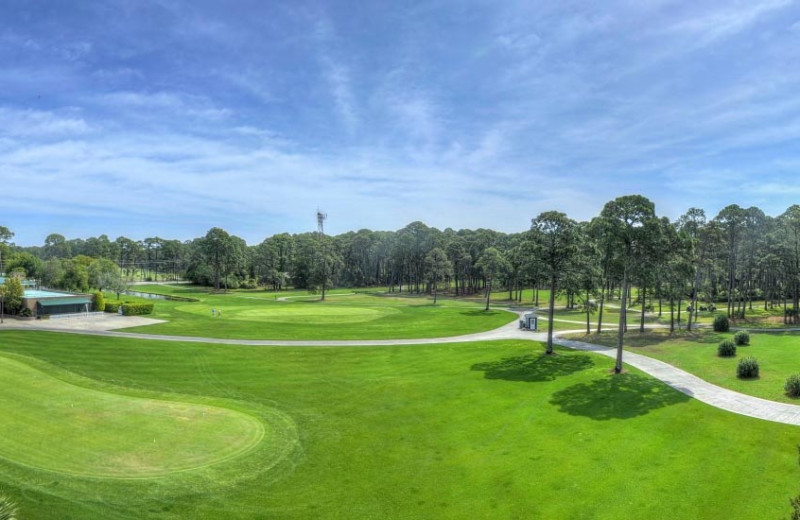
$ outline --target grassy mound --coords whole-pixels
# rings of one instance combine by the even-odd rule
[[[182,402],[138,398],[89,389],[71,384],[12,359],[0,357],[0,417],[0,457],[23,465],[79,476],[136,478],[158,476],[217,463],[245,453],[261,441],[265,434],[264,425],[256,418],[230,409]]]

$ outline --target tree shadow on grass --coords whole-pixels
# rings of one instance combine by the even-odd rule
[[[500,312],[493,309],[491,309],[488,311],[481,309],[482,310],[477,310],[461,311],[460,314],[467,316],[491,316],[497,314]]]
[[[682,340],[693,343],[711,344],[717,343],[727,335],[704,330],[688,332],[683,330],[670,334],[664,330],[647,330],[644,334],[630,326],[624,337],[624,348],[633,349],[657,346],[665,342]],[[608,332],[603,332],[599,335],[594,332],[588,335],[581,336],[577,334],[567,336],[571,339],[612,347],[617,347],[618,334],[615,330]]]
[[[584,416],[595,420],[628,419],[647,414],[649,411],[664,407],[689,401],[690,397],[654,379],[635,374],[627,373],[612,375],[586,383],[576,384],[553,394],[549,402],[559,407],[560,411],[571,415]]]
[[[484,377],[488,379],[500,379],[510,381],[533,382],[552,381],[557,377],[571,374],[575,372],[593,367],[594,363],[590,356],[577,354],[569,355],[551,355],[541,354],[539,355],[529,355],[506,358],[496,361],[479,363],[472,365],[471,370],[485,372]]]

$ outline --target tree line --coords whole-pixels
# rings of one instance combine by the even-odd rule
[[[509,300],[521,302],[524,289],[533,289],[531,303],[538,305],[538,288],[549,288],[551,297],[560,292],[571,307],[586,309],[587,317],[596,312],[601,323],[604,303],[614,298],[624,303],[665,308],[680,321],[682,311],[690,329],[700,307],[718,306],[732,318],[740,317],[757,301],[767,309],[780,304],[787,322],[797,321],[800,307],[800,206],[794,205],[775,218],[754,207],[727,206],[710,219],[701,208],[691,208],[675,221],[656,215],[654,204],[642,195],[627,195],[608,202],[597,217],[580,223],[558,211],[545,212],[532,219],[529,231],[508,234],[487,229],[440,230],[415,221],[396,231],[359,230],[331,236],[315,232],[273,235],[254,246],[220,228],[212,228],[204,236],[184,241],[151,237],[137,241],[123,236],[111,241],[106,235],[84,239],[68,239],[56,233],[47,236],[42,246],[20,247],[13,245],[14,232],[0,225],[0,265],[1,271],[23,273],[48,287],[81,290],[111,288],[126,279],[159,280],[183,279],[220,289],[263,288],[279,291],[288,287],[324,292],[325,288],[384,286],[391,292],[456,296],[486,294],[487,289],[507,291]]]

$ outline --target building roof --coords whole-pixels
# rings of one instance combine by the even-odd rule
[[[32,280],[23,279],[22,281],[21,279],[21,285],[24,287],[31,287],[36,285],[36,282]],[[0,276],[0,284],[1,284],[5,283],[6,277],[2,276]]]
[[[54,298],[46,298],[38,299],[38,302],[41,306],[46,307],[63,305],[82,304],[88,304],[92,302],[91,297],[56,297]]]

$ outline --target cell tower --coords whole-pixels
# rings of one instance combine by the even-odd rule
[[[320,237],[324,236],[324,222],[327,218],[327,214],[322,212],[321,210],[317,209],[317,215],[318,233]]]

